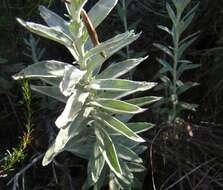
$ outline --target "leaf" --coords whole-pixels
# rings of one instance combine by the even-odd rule
[[[120,163],[123,173],[123,174],[124,175],[115,177],[115,182],[119,185],[117,186],[122,188],[121,189],[129,190],[131,189],[131,185],[134,179],[134,175],[133,174],[130,170],[127,165],[127,162],[125,162],[121,160],[120,159]]]
[[[85,59],[87,60],[93,56],[100,54],[102,53],[100,52],[105,52],[106,58],[107,56],[106,51],[107,53],[110,49],[115,48],[119,49],[120,48],[116,45],[123,44],[129,44],[129,39],[130,39],[137,36],[138,35],[135,35],[134,31],[128,31],[122,34],[117,35],[114,37],[104,42],[103,42],[91,49],[87,52],[86,51]]]
[[[182,34],[188,27],[192,22],[195,16],[195,13],[192,13],[191,16],[190,14],[186,20],[181,20],[178,26],[179,33]]]
[[[179,102],[179,106],[184,109],[191,110],[192,111],[196,111],[196,108],[199,106],[196,104],[192,104],[184,102]]]
[[[91,57],[87,66],[88,70],[93,72],[94,75],[97,75],[99,72],[103,63],[107,60],[113,55],[124,47],[130,44],[134,41],[138,39],[141,34],[140,33],[136,35],[132,32],[130,32],[130,35],[125,38],[118,43],[117,43],[112,47],[106,50],[104,50],[106,57],[103,57],[102,58],[100,50],[94,57]],[[115,36],[118,38],[119,34],[118,36]],[[114,41],[114,38],[113,39]]]
[[[61,129],[58,134],[55,140],[48,149],[43,159],[42,164],[44,166],[48,165],[54,158],[56,156],[64,150],[64,148],[69,141],[73,137],[79,133],[79,131],[78,130],[83,122],[84,119],[80,113],[75,119],[69,126],[64,129]]]
[[[146,168],[141,164],[132,162],[128,162],[127,165],[130,171],[133,172],[142,172],[146,170]]]
[[[139,107],[129,103],[123,102],[125,101],[110,99],[98,99],[94,102],[89,103],[91,104],[91,105],[99,107],[108,111],[111,111],[113,113],[126,114],[135,114],[140,113],[145,111],[146,110]]]
[[[17,21],[23,26],[32,32],[33,32],[43,37],[50,39],[59,43],[66,46],[72,46],[73,42],[71,38],[67,35],[56,28],[54,27],[49,27],[39,24],[38,24],[31,22],[26,22],[21,19],[17,18]]]
[[[104,157],[104,158],[112,171],[116,174],[118,175],[122,175],[122,172],[117,155],[117,153],[114,145],[111,139],[105,130],[99,127],[96,127],[95,129],[95,133],[97,138],[102,146],[99,146],[99,147]]]
[[[61,83],[60,84],[60,89],[62,93],[66,96],[70,96],[75,88],[76,84],[80,83],[79,82],[84,76],[87,72],[87,71],[80,70],[77,68],[71,65],[66,65],[65,68],[63,79]]]
[[[186,71],[190,70],[195,69],[201,66],[201,64],[191,64],[183,63],[181,64],[180,64],[179,68],[177,70],[177,78],[180,78],[182,74]]]
[[[139,155],[145,152],[148,148],[148,146],[142,145],[136,145],[138,146],[134,146],[132,149],[135,153]]]
[[[156,43],[152,44],[157,48],[159,49],[170,56],[173,57],[173,54],[171,50],[167,47],[161,44]]]
[[[198,8],[200,4],[200,2],[198,2],[192,9],[191,8],[187,14],[185,14],[185,16],[181,19],[183,20],[187,20]]]
[[[149,130],[154,127],[154,124],[150,123],[142,122],[138,122],[136,123],[127,123],[128,128],[132,130],[133,132],[137,133],[141,133],[146,131]]]
[[[180,59],[183,54],[188,47],[190,47],[190,45],[198,38],[196,37],[195,37],[191,39],[186,42],[185,42],[179,46],[178,53],[178,59]]]
[[[99,113],[99,117],[100,121],[105,124],[105,125],[118,132],[130,139],[137,142],[145,142],[145,140],[143,139],[135,133],[130,129],[122,122],[117,119],[116,118],[104,113]]]
[[[69,37],[70,35],[70,34],[68,26],[68,22],[66,21],[61,17],[55,13],[43,6],[39,6],[39,9],[41,17],[44,19],[48,26],[53,27],[59,28],[57,29],[62,31],[60,32],[62,32],[68,35]]]
[[[84,6],[87,2],[87,0],[71,0],[69,6],[68,5],[69,9],[69,13],[71,14],[73,20],[77,21],[79,22],[81,11],[84,7]]]
[[[55,123],[58,128],[63,128],[65,127],[76,118],[78,114],[82,109],[85,102],[89,95],[89,92],[83,93],[77,90],[75,90],[71,96],[69,98],[66,104],[64,111],[62,113],[57,119]]]
[[[94,184],[98,182],[96,181],[98,181],[100,177],[105,164],[105,160],[100,150],[99,145],[98,143],[95,143],[91,157],[88,163],[88,181],[90,177],[90,179],[93,183]]]
[[[17,18],[17,21],[23,26],[30,31],[38,35],[48,39],[52,40],[61,44],[67,47],[68,49],[72,54],[76,60],[78,60],[78,56],[77,55],[73,49],[73,40],[66,34],[61,31],[55,27],[48,27],[43,25],[30,22],[26,22],[21,19]]]
[[[168,14],[172,21],[175,26],[176,24],[177,18],[175,13],[173,9],[171,7],[169,3],[166,3],[166,7]]]
[[[189,35],[183,39],[179,42],[179,46],[183,45],[185,43],[189,40],[193,38],[198,36],[199,33],[200,35],[200,31],[199,31],[197,32],[196,32],[192,34]]]
[[[40,79],[44,82],[42,83],[46,83],[53,86],[58,87],[59,87],[60,82],[62,81],[62,77],[57,77],[59,78],[42,78]]]
[[[127,91],[131,91],[135,90],[140,91],[144,91],[150,89],[156,85],[156,83],[144,82],[137,82],[128,80],[120,79],[97,79],[99,80],[94,80],[89,86],[90,89],[92,89],[100,91],[105,91],[103,90],[112,91],[120,91],[122,92]]]
[[[116,5],[118,1],[119,0],[99,0],[91,9],[88,13],[88,15],[95,29],[96,28],[97,28],[108,15]]]
[[[172,0],[174,4],[177,9],[178,12],[180,13],[184,12],[183,11],[188,5],[191,1],[192,0],[182,0],[184,1],[180,0]]]
[[[166,32],[171,35],[173,35],[172,31],[167,27],[160,25],[156,26],[161,30],[165,31]]]
[[[94,148],[95,141],[96,139],[94,135],[94,131],[87,128],[86,127],[87,122],[85,122],[79,127],[83,128],[77,132],[76,133],[72,138],[70,138],[62,150],[70,152],[76,156],[80,157],[84,159],[89,160],[91,156],[92,151]]]
[[[121,144],[117,144],[115,145],[116,147],[117,153],[119,158],[120,158],[127,161],[139,163],[143,163],[143,160],[133,151],[126,146],[124,146]]]
[[[27,67],[21,71],[17,74],[12,77],[16,80],[17,80],[25,78],[55,78],[62,77],[63,75],[65,66],[69,64],[66,63],[52,60],[48,61],[44,61],[33,64]]]
[[[96,76],[96,79],[100,79],[113,78],[117,78],[125,74],[130,71],[130,70],[134,68],[146,59],[148,58],[146,56],[145,58],[135,59],[130,59],[117,63],[113,64],[104,70],[103,72]]]
[[[165,68],[165,72],[169,72],[167,71],[172,72],[173,70],[172,66],[166,61],[166,60],[157,58],[157,61]],[[162,73],[161,71],[160,73]],[[164,72],[163,71],[163,73],[164,73]]]
[[[66,103],[67,100],[65,96],[62,95],[59,88],[54,86],[42,86],[30,85],[30,88],[35,91],[48,96],[56,99],[60,101],[61,102]]]
[[[162,99],[161,97],[151,96],[147,96],[145,97],[141,97],[128,100],[125,101],[127,102],[141,107],[142,106],[149,105]]]
[[[149,84],[147,88],[141,87],[139,86],[138,88],[128,91],[123,92],[121,91],[99,91],[97,95],[98,97],[103,98],[109,98],[120,99],[135,93],[138,92],[146,91],[152,88],[158,84],[155,83],[150,83],[150,87]],[[131,103],[130,101],[129,103]]]
[[[199,83],[191,82],[187,82],[183,83],[180,87],[177,88],[177,94],[179,95],[185,92],[191,88],[199,85]]]

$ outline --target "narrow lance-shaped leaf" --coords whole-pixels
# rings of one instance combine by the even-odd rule
[[[132,162],[128,162],[127,164],[129,169],[130,169],[131,172],[142,172],[146,170],[146,168],[141,164]]]
[[[73,42],[71,38],[67,35],[61,31],[54,27],[48,27],[43,25],[30,22],[26,22],[21,19],[17,18],[17,21],[23,26],[32,32],[33,32],[43,37],[50,39],[59,43],[66,46],[72,46]]]
[[[157,83],[141,82],[137,82],[128,80],[120,79],[97,79],[99,80],[94,80],[89,86],[90,89],[92,89],[100,91],[105,91],[103,90],[112,91],[129,91],[138,89],[136,90],[138,91],[145,91],[145,89],[149,89],[155,86],[156,84]]]
[[[166,73],[167,71],[172,72],[173,70],[173,68],[166,60],[157,58],[157,60],[165,69],[166,67]]]
[[[179,95],[185,92],[191,88],[199,85],[199,83],[193,82],[186,82],[181,85],[183,86],[178,87],[177,90],[177,94]]]
[[[173,9],[171,7],[169,3],[166,3],[166,7],[168,14],[169,15],[171,19],[174,24],[175,26],[176,24],[177,18],[175,13]]]
[[[36,34],[46,38],[57,42],[63,45],[68,48],[68,49],[77,61],[79,60],[76,52],[73,47],[73,40],[66,34],[57,28],[55,27],[48,27],[43,25],[30,22],[26,22],[21,19],[17,18],[17,20],[19,23],[30,31]]]
[[[177,78],[180,78],[181,76],[184,72],[185,71],[192,70],[190,69],[195,69],[201,66],[201,64],[191,64],[183,63],[181,64],[180,64],[179,68],[177,70]]]
[[[90,103],[91,105],[99,107],[108,111],[110,111],[114,113],[126,114],[135,114],[140,113],[145,111],[145,109],[143,109],[137,106],[120,100],[108,99],[98,99],[95,101]]]
[[[53,27],[55,27],[62,31],[64,33],[68,35],[69,37],[70,33],[68,27],[68,22],[66,21],[61,17],[55,13],[43,6],[39,6],[39,9],[41,17],[44,19],[48,26]]]
[[[166,26],[158,25],[157,27],[161,30],[165,31],[166,32],[170,35],[172,36],[173,34],[171,30],[167,27]]]
[[[87,13],[91,21],[94,28],[96,29],[99,25],[108,15],[115,6],[117,4],[118,0],[100,0],[90,9],[91,10]],[[86,28],[85,27],[84,35],[84,39],[82,40],[86,41],[89,35]],[[91,42],[92,41],[88,40],[85,45],[87,50],[89,49],[88,46],[90,47]]]
[[[103,63],[107,60],[114,54],[120,50],[124,47],[130,44],[134,41],[139,38],[140,34],[135,35],[134,33],[133,35],[129,35],[125,40],[121,41],[114,46],[104,51],[106,57],[102,57],[100,52],[94,56],[89,60],[89,65],[88,63],[87,67],[89,71],[93,71],[93,74],[96,75],[98,74],[100,70]]]
[[[151,129],[154,127],[154,124],[145,122],[138,122],[134,123],[128,123],[126,124],[130,130],[131,129],[133,132],[137,133],[141,133]]]
[[[122,175],[122,171],[120,166],[117,154],[114,144],[113,144],[111,139],[105,130],[99,127],[96,127],[95,132],[96,136],[99,141],[101,145],[99,146],[102,153],[107,163],[113,172],[118,175]]]
[[[143,160],[133,151],[127,147],[122,145],[123,144],[117,144],[116,147],[117,153],[119,158],[123,159],[124,160],[131,161],[129,162],[143,163]]]
[[[52,60],[48,61],[44,61],[33,64],[27,67],[18,73],[13,76],[14,79],[17,80],[25,78],[55,78],[62,77],[63,75],[65,66],[69,64],[66,63]]]
[[[171,50],[167,47],[161,44],[155,43],[153,45],[165,53],[172,57],[173,57],[173,54]]]
[[[112,38],[106,41],[101,43],[95,47],[91,49],[86,53],[85,58],[86,59],[88,59],[93,56],[99,54],[103,51],[105,52],[112,48],[116,47],[118,43],[119,44],[122,43],[122,44],[126,42],[129,38],[135,36],[134,32],[132,31],[128,31],[122,34],[119,34]]]
[[[117,4],[118,0],[99,0],[91,9],[88,14],[94,27],[97,28],[101,22],[105,19],[115,6]]]
[[[150,96],[145,96],[147,97],[142,97],[126,100],[126,102],[142,107],[141,106],[149,105],[160,100],[161,98],[162,97]]]
[[[178,59],[180,59],[183,54],[188,47],[192,45],[191,44],[198,38],[196,37],[195,37],[191,39],[187,41],[186,41],[182,44],[180,46],[178,50]]]
[[[115,78],[117,78],[125,74],[130,71],[130,70],[134,68],[146,59],[148,58],[146,56],[145,58],[135,59],[131,59],[127,60],[117,63],[113,64],[104,70],[104,71],[95,77],[98,79]]]
[[[104,123],[105,125],[118,132],[130,139],[137,142],[145,142],[145,140],[143,139],[135,133],[130,129],[122,122],[117,119],[116,118],[104,113],[100,113],[99,116],[100,121]]]
[[[99,146],[100,145],[96,142],[94,146],[92,154],[88,164],[88,179],[89,177],[94,184],[98,181],[105,164],[105,160],[100,150]]]
[[[197,9],[200,4],[200,2],[198,2],[193,8],[188,11],[188,13],[186,13],[184,17],[183,16],[182,20],[187,20],[191,15],[192,14],[196,11],[194,10],[198,10]]]

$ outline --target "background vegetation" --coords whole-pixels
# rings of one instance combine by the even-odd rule
[[[36,1],[26,0],[3,0],[0,6],[0,74],[0,102],[1,109],[0,126],[0,148],[1,168],[0,189],[69,189],[77,189],[84,180],[86,173],[86,163],[81,159],[67,153],[63,153],[50,166],[42,168],[40,160],[49,143],[55,136],[54,121],[57,116],[52,110],[62,111],[61,105],[35,93],[30,94],[28,85],[26,80],[19,84],[11,79],[11,75],[17,72],[26,66],[41,58],[44,59],[53,58],[58,60],[69,61],[71,58],[68,52],[61,46],[34,36],[33,37],[16,22],[15,17],[41,22],[37,9],[40,4],[47,6],[62,16],[65,8],[60,0],[40,0]],[[186,111],[182,112],[181,117],[184,121],[179,124],[177,137],[168,125],[164,124],[165,118],[160,110],[160,106],[156,104],[149,111],[134,118],[137,121],[144,118],[157,124],[153,129],[143,135],[148,141],[148,151],[142,156],[146,161],[147,168],[146,179],[144,185],[144,189],[207,189],[223,189],[223,169],[222,162],[223,142],[222,138],[223,132],[223,80],[222,76],[223,70],[222,60],[223,28],[223,2],[219,0],[201,0],[194,19],[184,35],[200,31],[197,39],[184,55],[185,58],[201,66],[195,70],[185,72],[182,78],[186,81],[194,81],[200,84],[179,97],[187,102],[195,103],[199,105],[196,112]],[[166,56],[152,44],[161,43],[167,45],[171,43],[169,36],[157,28],[158,24],[171,26],[165,7],[165,0],[120,0],[119,5],[99,28],[98,33],[101,41],[110,37],[114,36],[113,29],[119,33],[132,28],[143,32],[141,38],[132,45],[121,52],[114,59],[121,60],[125,57],[137,57],[139,52],[150,55],[149,59],[139,66],[130,76],[136,80],[154,81],[161,82],[159,72],[161,67],[156,58]],[[158,91],[150,92],[152,95],[165,96],[163,89]],[[95,1],[91,0],[85,9],[89,9]],[[191,7],[196,4],[198,0],[193,0]]]

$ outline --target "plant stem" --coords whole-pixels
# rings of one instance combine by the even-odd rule
[[[123,20],[124,28],[125,31],[128,31],[128,26],[127,13],[126,0],[122,0],[122,7],[124,12],[124,16]],[[126,53],[128,59],[130,57],[130,53],[129,46],[126,46]]]
[[[178,99],[177,90],[177,74],[178,58],[179,41],[179,38],[180,40],[179,33],[178,29],[181,15],[179,14],[177,14],[177,17],[176,24],[173,25],[173,26],[175,30],[175,35],[173,37],[174,50],[173,65],[173,88],[171,100],[172,100],[173,107],[173,111],[171,121],[172,125],[175,121],[176,117],[176,112]]]

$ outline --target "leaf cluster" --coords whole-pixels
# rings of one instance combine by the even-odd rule
[[[104,42],[96,44],[93,43],[90,31],[88,27],[97,28],[100,23],[104,20],[117,3],[117,0],[99,0],[87,14],[88,18],[83,17],[83,8],[88,0],[72,0],[65,3],[68,14],[68,21],[43,6],[39,6],[41,16],[47,24],[47,26],[17,19],[24,27],[34,33],[57,42],[65,46],[70,52],[75,60],[71,64],[53,60],[42,61],[32,64],[14,76],[15,80],[27,78],[33,80],[39,80],[43,81],[45,85],[31,85],[31,89],[56,99],[65,105],[64,110],[55,122],[59,132],[55,140],[50,146],[45,155],[43,161],[43,166],[47,165],[60,153],[64,151],[68,151],[80,157],[88,160],[88,174],[86,182],[83,186],[83,189],[88,189],[94,185],[94,189],[99,189],[109,181],[109,185],[113,184],[119,189],[131,189],[134,185],[134,173],[144,171],[143,160],[138,156],[146,149],[141,143],[146,141],[138,134],[152,128],[153,124],[144,122],[132,123],[128,122],[133,115],[147,111],[142,107],[160,99],[157,97],[145,97],[123,100],[123,99],[137,92],[145,91],[154,87],[157,83],[149,82],[141,82],[123,79],[119,79],[147,58],[130,59],[112,64],[103,71],[101,71],[101,66],[114,54],[137,39],[140,35],[130,31],[118,35]],[[86,26],[86,19],[88,22]]]
[[[181,95],[193,87],[198,85],[198,83],[188,81],[184,82],[182,79],[183,74],[186,72],[194,69],[200,67],[200,64],[192,64],[192,62],[184,59],[184,53],[192,44],[197,38],[199,32],[183,37],[185,31],[192,22],[195,15],[195,12],[199,5],[199,3],[192,8],[188,11],[186,11],[187,6],[190,4],[191,0],[172,0],[172,4],[166,3],[166,9],[169,17],[170,17],[172,24],[171,28],[164,26],[158,24],[158,28],[167,33],[170,37],[172,41],[172,45],[167,46],[159,43],[154,43],[154,46],[166,54],[168,58],[158,58],[157,60],[162,67],[159,72],[162,85],[157,88],[161,89],[165,88],[166,92],[166,97],[162,101],[167,105],[172,104],[171,108],[163,110],[164,113],[168,113],[170,121],[174,121],[180,114],[184,110],[191,110],[195,112],[197,105],[192,104],[185,102],[179,100],[179,96]]]

